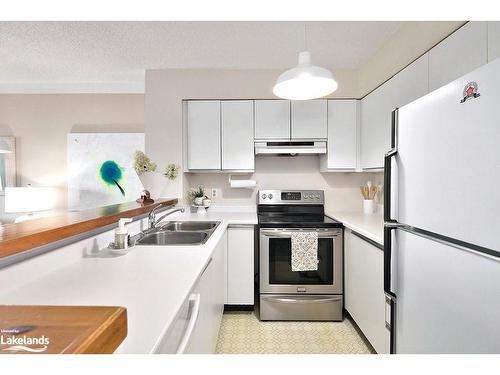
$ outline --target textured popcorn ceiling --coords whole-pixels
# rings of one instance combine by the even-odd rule
[[[300,22],[0,22],[0,87],[0,91],[6,92],[7,87],[55,84],[80,86],[84,84],[97,89],[104,83],[118,91],[142,91],[144,84],[144,73],[146,69],[189,68],[238,69],[284,69],[296,64],[298,50],[304,49],[304,23]],[[307,22],[307,49],[311,51],[313,63],[335,69],[359,69],[404,22]]]

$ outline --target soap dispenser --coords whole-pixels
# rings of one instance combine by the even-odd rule
[[[126,227],[125,226],[126,224],[132,222],[132,218],[121,218],[118,222],[118,228],[115,229],[115,236],[114,245],[115,249],[127,249],[128,247],[128,231]]]

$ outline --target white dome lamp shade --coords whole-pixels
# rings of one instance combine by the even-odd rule
[[[272,92],[278,97],[290,100],[308,100],[323,97],[330,94],[336,90],[338,85],[331,72],[327,69],[317,66],[311,64],[311,56],[309,52],[305,51],[299,53],[299,62],[297,66],[284,72],[279,76]]]

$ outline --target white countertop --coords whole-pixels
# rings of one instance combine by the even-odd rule
[[[75,263],[45,275],[19,288],[0,296],[0,304],[77,305],[114,305],[127,307],[128,317],[128,336],[118,349],[116,353],[149,353],[168,328],[193,287],[229,224],[257,224],[257,216],[255,212],[217,212],[211,211],[205,215],[188,213],[171,215],[168,219],[202,221],[207,220],[221,221],[220,225],[204,245],[196,246],[134,246],[126,255],[114,256],[105,249],[99,257],[83,258]]]
[[[376,242],[381,245],[383,245],[383,234],[384,224],[383,215],[379,214],[364,214],[360,212],[334,211],[326,212],[327,215],[343,223],[345,227],[346,227]]]

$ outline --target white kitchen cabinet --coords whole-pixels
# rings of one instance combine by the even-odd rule
[[[255,100],[255,139],[266,139],[270,140],[275,139],[290,139],[290,102],[286,100]]]
[[[193,292],[186,299],[180,309],[175,318],[162,338],[158,345],[154,350],[153,353],[158,354],[175,354],[178,350],[182,352],[185,345],[188,343],[198,316],[197,312],[199,308],[199,296]]]
[[[429,51],[429,82],[430,92],[452,81],[482,65],[487,63],[487,22],[483,21],[480,22],[470,21]]]
[[[192,293],[194,295],[199,295],[200,300],[198,317],[193,331],[186,349],[185,353],[196,354],[211,354],[215,353],[216,345],[224,308],[224,273],[225,257],[227,242],[226,232],[216,247],[209,262],[197,283]]]
[[[239,101],[221,101],[221,108],[222,144],[222,170],[243,170],[254,171],[254,102],[251,100],[241,100]]]
[[[187,353],[194,354],[209,354],[215,352],[216,345],[223,312],[224,294],[224,274],[226,245],[227,241],[225,233],[217,245],[209,261],[191,292],[184,302],[172,323],[153,352],[160,354],[183,354]]]
[[[322,155],[320,159],[320,170],[323,172],[330,171],[346,171],[357,169],[358,151],[359,117],[360,113],[359,109],[360,100],[328,100],[328,122],[327,155]]]
[[[361,124],[360,126],[361,138],[360,152],[361,156],[360,167],[365,170],[376,169],[382,169],[384,165],[384,155],[390,148],[392,113],[393,110],[409,103],[425,95],[429,92],[428,83],[428,69],[429,59],[428,54],[425,54],[397,74],[374,91],[361,100]]]
[[[254,229],[253,225],[233,226],[229,225],[227,233],[227,293],[226,304],[233,305],[254,305]]]
[[[356,323],[378,353],[381,354],[389,352],[388,340],[389,332],[385,325],[386,317],[386,305],[383,284],[383,250],[375,246],[371,243],[361,238],[346,228],[345,233],[345,307]]]
[[[220,115],[220,101],[187,101],[187,166],[188,170],[221,170],[221,138]]]
[[[492,61],[500,57],[500,21],[488,21],[488,31],[487,29],[488,37],[488,62]]]
[[[396,105],[396,98],[397,92],[393,80],[391,79],[361,100],[361,121],[360,130],[361,136],[360,165],[361,169],[367,170],[374,169],[381,169],[384,165],[384,155],[390,148],[391,114]]]
[[[401,107],[429,93],[429,84],[428,80],[429,64],[429,54],[427,53],[422,56],[406,67],[392,78],[394,87],[394,91],[393,96],[395,102],[391,105],[395,108]]]
[[[291,139],[327,139],[327,100],[307,100],[303,101],[291,101]]]

